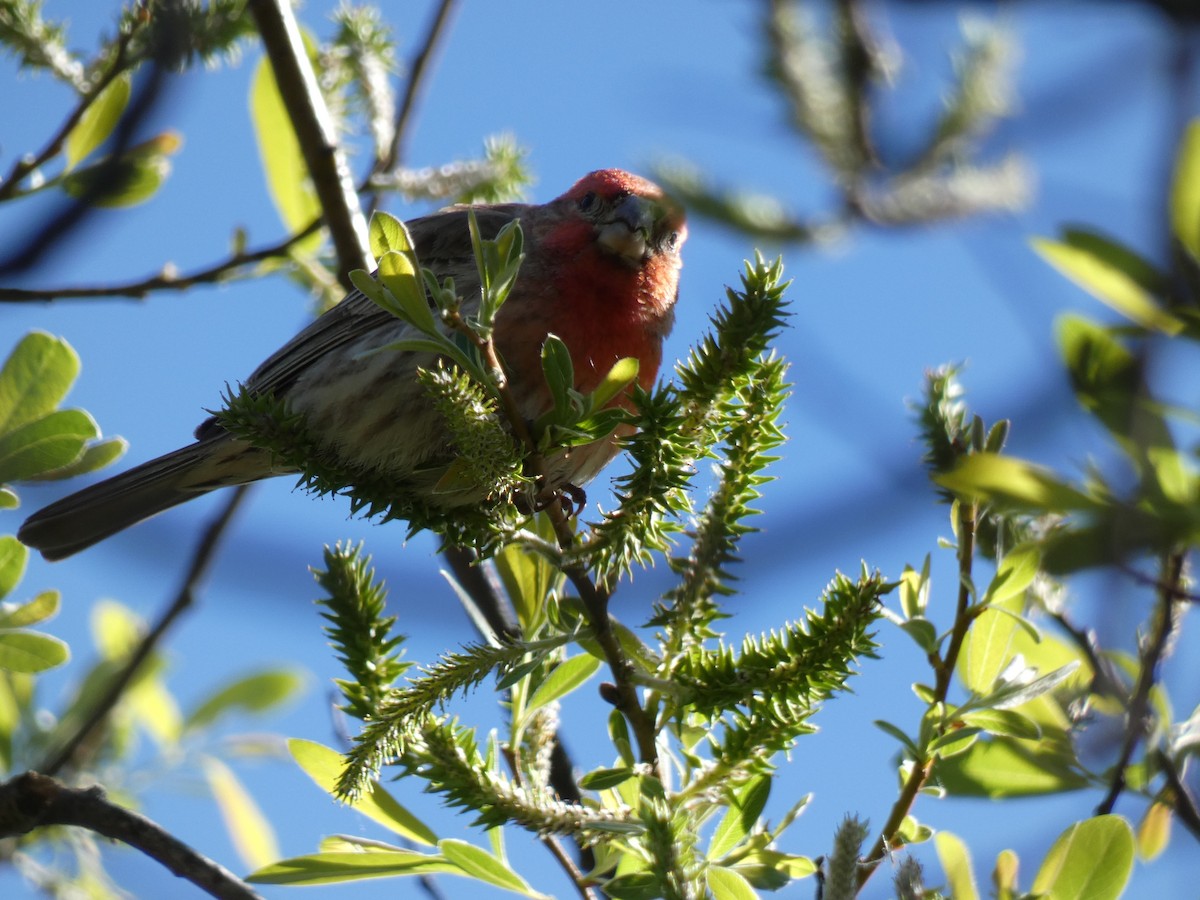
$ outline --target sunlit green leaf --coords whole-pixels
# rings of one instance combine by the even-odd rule
[[[82,453],[85,442],[99,436],[99,428],[90,415],[80,410],[59,410],[22,426],[0,437],[0,481],[7,482],[26,479],[67,465],[77,460]]]
[[[250,108],[257,144],[270,195],[282,222],[289,230],[296,232],[308,226],[322,214],[295,132],[281,96],[269,60],[264,57],[255,68],[251,85]],[[301,255],[312,255],[320,245],[322,238],[318,232],[296,245],[293,251]]]
[[[132,75],[127,72],[113,79],[94,99],[67,135],[64,144],[67,171],[71,170],[105,141],[115,128],[130,99]]]
[[[438,842],[439,849],[446,860],[456,865],[466,874],[493,886],[532,896],[539,896],[521,877],[503,862],[484,849],[464,841],[453,839],[444,839]]]
[[[1200,264],[1200,119],[1195,119],[1188,126],[1181,142],[1176,160],[1169,201],[1170,220],[1173,233],[1182,247]]]
[[[1040,552],[1035,544],[1026,544],[1009,551],[1003,558],[985,594],[983,602],[990,604],[1001,604],[1010,598],[1023,593],[1037,574],[1040,566]]]
[[[437,324],[413,258],[407,253],[389,249],[378,258],[378,278],[397,303],[399,312],[403,318],[417,326],[425,334],[437,333]],[[395,315],[396,309],[385,305]]]
[[[25,572],[28,560],[29,550],[13,535],[1,535],[0,540],[0,599],[6,597],[21,580]],[[16,627],[1,623],[0,627]]]
[[[249,712],[263,712],[284,702],[293,696],[302,686],[302,679],[297,673],[284,670],[272,670],[258,673],[239,679],[221,688],[203,700],[188,718],[186,727],[191,730],[205,727],[224,714],[237,710]]]
[[[80,368],[80,358],[65,340],[40,331],[34,331],[24,336],[9,356],[0,372],[0,434],[11,431],[22,425],[40,418],[54,410],[66,395],[78,375]]]
[[[631,767],[621,767],[619,768],[608,768],[598,769],[588,773],[579,779],[579,786],[587,790],[598,791],[610,789],[621,784],[634,775]]]
[[[1083,789],[1090,784],[1089,780],[1059,754],[1040,752],[1038,745],[1005,738],[999,738],[989,741],[978,741],[965,753],[940,761],[936,772],[938,783],[953,796],[981,796],[994,798],[1043,795]]]
[[[1053,266],[1101,301],[1141,326],[1170,335],[1176,334],[1183,329],[1184,323],[1165,309],[1154,292],[1155,286],[1162,290],[1164,280],[1152,267],[1129,249],[1098,235],[1078,230],[1066,232],[1064,243],[1035,238],[1032,243],[1036,251]]]
[[[959,666],[960,674],[966,687],[974,693],[983,694],[990,692],[997,678],[1012,657],[1012,640],[1016,624],[1011,617],[998,610],[989,608],[982,611],[972,622]]]
[[[714,900],[756,900],[758,895],[748,881],[739,873],[726,867],[711,865],[706,870],[707,884]]]
[[[14,509],[19,507],[19,499],[15,493],[8,488],[0,486],[0,510],[9,509]]]
[[[88,201],[91,205],[108,208],[119,208],[137,205],[151,198],[165,182],[171,171],[169,156],[177,151],[182,143],[178,135],[165,133],[130,149],[117,159],[104,158],[88,166],[76,170],[65,176],[61,183],[62,190],[71,197]]]
[[[377,261],[385,254],[390,251],[411,255],[415,249],[411,236],[404,222],[391,214],[378,209],[372,214],[369,226],[369,240],[371,252]]]
[[[436,834],[403,806],[384,788],[373,781],[355,801],[348,804],[351,808],[397,834],[418,843],[431,846],[437,842]],[[315,742],[292,738],[288,743],[288,749],[299,766],[321,789],[332,795],[336,795],[336,787],[344,766],[344,759],[340,753]]]
[[[578,654],[557,665],[539,686],[527,703],[525,713],[527,718],[538,709],[570,693],[585,683],[599,669],[600,661],[587,654]]]
[[[978,893],[968,848],[962,840],[950,832],[942,831],[935,835],[934,842],[938,857],[946,876],[946,882],[950,895],[956,900],[978,900]]]
[[[36,673],[61,665],[69,659],[69,649],[66,643],[52,636],[30,631],[0,632],[0,668],[15,672]]]
[[[278,859],[280,854],[272,827],[258,806],[231,770],[221,762],[211,757],[203,757],[202,762],[203,770],[228,832],[243,863],[250,867],[262,867]]]
[[[610,369],[604,379],[592,394],[594,403],[598,408],[606,405],[622,391],[634,382],[637,377],[640,365],[638,360],[633,357],[624,357],[616,362]]]
[[[1053,897],[1087,898],[1091,900],[1114,900],[1120,897],[1132,871],[1134,859],[1134,836],[1128,823],[1117,815],[1103,815],[1075,823],[1058,838],[1043,861],[1034,880],[1031,891]]]
[[[1136,835],[1138,856],[1144,861],[1149,862],[1157,858],[1169,844],[1173,811],[1170,805],[1160,800],[1155,800],[1146,810],[1138,826]]]
[[[713,833],[707,854],[710,859],[719,860],[741,842],[743,838],[751,832],[764,808],[770,792],[771,780],[769,776],[759,775],[735,791],[725,815]]]
[[[1036,722],[1021,713],[1014,710],[987,709],[968,713],[963,718],[966,723],[983,729],[992,734],[1028,740],[1038,740],[1041,736],[1041,729]]]
[[[123,456],[129,445],[123,438],[117,437],[94,442],[86,446],[82,454],[78,459],[64,467],[43,472],[31,479],[37,481],[66,479],[93,472],[110,464]]]
[[[251,882],[265,884],[300,885],[329,884],[371,878],[444,873],[462,874],[459,868],[442,857],[404,850],[372,851],[357,850],[353,852],[326,852],[283,860],[259,869],[246,879]]]
[[[0,604],[0,628],[20,628],[40,623],[56,615],[59,609],[60,594],[55,590],[46,590],[24,604]],[[3,543],[6,538],[0,538],[0,556],[4,553]],[[4,564],[0,562],[0,576]]]
[[[955,470],[934,477],[939,484],[958,494],[979,499],[988,499],[1039,512],[1065,512],[1075,510],[1088,510],[1097,506],[1095,501],[1054,477],[1052,472],[1024,461],[991,453],[976,453],[966,456]]]

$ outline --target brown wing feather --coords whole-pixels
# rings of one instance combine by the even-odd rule
[[[308,325],[262,363],[244,382],[245,388],[256,394],[280,394],[286,392],[313,363],[337,347],[354,341],[367,332],[395,323],[393,316],[355,289],[335,306]],[[467,282],[475,267],[469,232],[467,207],[453,207],[432,215],[411,220],[407,224],[421,265],[431,269],[441,277],[452,273],[466,294],[474,287]],[[522,204],[504,204],[487,207],[474,207],[481,233],[486,238],[492,237],[506,224],[519,216],[527,207]],[[219,428],[211,417],[196,429],[196,438],[211,437]]]

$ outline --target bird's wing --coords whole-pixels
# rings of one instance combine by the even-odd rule
[[[312,322],[285,345],[265,360],[244,383],[254,393],[277,393],[287,389],[313,361],[340,345],[353,341],[371,330],[388,325],[395,318],[356,289],[330,310]],[[454,208],[443,212],[411,221],[408,225],[421,266],[431,269],[441,277],[451,273],[460,287],[470,288],[470,284],[463,284],[475,270],[465,208]],[[483,237],[491,237],[506,223],[516,217],[522,207],[515,205],[475,208]]]
[[[396,324],[395,317],[355,289],[334,307],[314,320],[262,363],[243,383],[245,388],[255,394],[282,394],[318,359],[376,329],[385,329]],[[441,278],[452,274],[461,294],[467,296],[477,288],[478,280],[469,231],[467,207],[453,207],[432,215],[411,220],[407,224],[421,266],[432,269]],[[489,239],[526,208],[522,203],[474,207],[482,236]],[[216,420],[208,419],[196,430],[197,439],[210,436]]]

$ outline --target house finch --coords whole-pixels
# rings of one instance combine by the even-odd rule
[[[640,362],[638,382],[649,388],[660,365],[663,341],[671,327],[686,229],[682,212],[651,182],[620,170],[600,170],[587,175],[560,197],[544,205],[506,204],[474,207],[482,235],[489,239],[508,221],[520,219],[526,255],[517,282],[495,320],[494,338],[522,417],[530,422],[554,406],[541,364],[541,347],[549,333],[562,338],[571,353],[577,391],[593,392],[617,360],[632,356]],[[443,507],[482,500],[479,495],[434,492],[435,484],[455,455],[443,421],[416,376],[416,369],[436,364],[434,355],[402,351],[368,352],[414,334],[414,329],[355,290],[266,360],[243,385],[250,393],[274,395],[303,416],[308,433],[345,469],[383,478],[427,502]],[[287,473],[267,451],[231,435],[211,418],[199,426],[194,443],[58,501],[28,518],[18,537],[50,560],[66,557],[148,517],[214,489]],[[479,278],[469,237],[467,207],[453,207],[408,223],[419,262],[442,278],[452,275],[466,314],[478,307]],[[594,477],[618,451],[615,437],[554,455],[548,462],[551,487],[579,485]]]

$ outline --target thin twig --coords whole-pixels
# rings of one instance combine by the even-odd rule
[[[958,537],[959,587],[955,618],[949,643],[943,658],[939,659],[935,653],[930,656],[936,672],[934,703],[945,703],[960,653],[972,620],[970,613],[971,595],[970,587],[975,549],[975,537],[978,520],[978,504],[960,502],[958,509]],[[931,755],[923,759],[915,759],[889,815],[873,847],[863,860],[858,872],[858,887],[862,888],[886,856],[919,794],[931,775],[937,758]]]
[[[214,897],[230,900],[260,900],[260,895],[226,869],[203,856],[146,817],[108,801],[100,787],[71,788],[52,778],[35,772],[25,772],[0,786],[0,838],[22,835],[40,827],[53,826],[77,826],[127,844],[159,862],[174,874],[192,883]]]
[[[1137,746],[1150,729],[1150,693],[1156,682],[1158,666],[1162,659],[1175,623],[1175,606],[1178,601],[1176,593],[1183,572],[1184,554],[1178,550],[1168,554],[1164,560],[1165,575],[1152,618],[1150,633],[1145,641],[1140,654],[1138,676],[1126,716],[1125,734],[1120,755],[1114,768],[1109,789],[1104,799],[1097,808],[1096,815],[1110,814],[1126,785],[1126,772]]]
[[[122,669],[108,685],[80,727],[56,750],[52,753],[39,770],[45,774],[54,776],[70,763],[80,747],[86,744],[95,730],[105,720],[141,667],[154,651],[169,628],[194,602],[199,583],[207,572],[221,538],[248,490],[249,485],[242,485],[232,491],[224,507],[209,525],[195,551],[183,582],[173,601],[154,626],[143,638]]]
[[[1174,799],[1172,806],[1176,816],[1183,825],[1192,833],[1193,837],[1200,841],[1200,811],[1172,758],[1167,753],[1156,751],[1156,764],[1164,771]]]
[[[140,300],[153,291],[185,291],[196,285],[233,280],[244,276],[237,270],[265,260],[286,256],[291,247],[318,230],[322,224],[320,218],[302,230],[290,235],[278,242],[254,251],[234,253],[224,260],[182,275],[166,271],[137,281],[107,286],[66,286],[55,288],[32,290],[0,287],[0,302],[47,302],[60,299],[73,299],[127,297]]]
[[[1117,677],[1111,665],[1104,660],[1093,631],[1085,631],[1074,626],[1065,613],[1051,611],[1049,614],[1075,643],[1077,647],[1084,655],[1093,672],[1091,690],[1098,694],[1123,700],[1127,695],[1127,688]]]
[[[339,279],[348,290],[352,287],[347,274],[353,269],[373,269],[365,221],[348,164],[338,141],[335,129],[304,46],[289,0],[250,0],[249,9],[256,22],[286,110],[291,121],[338,258]]]

